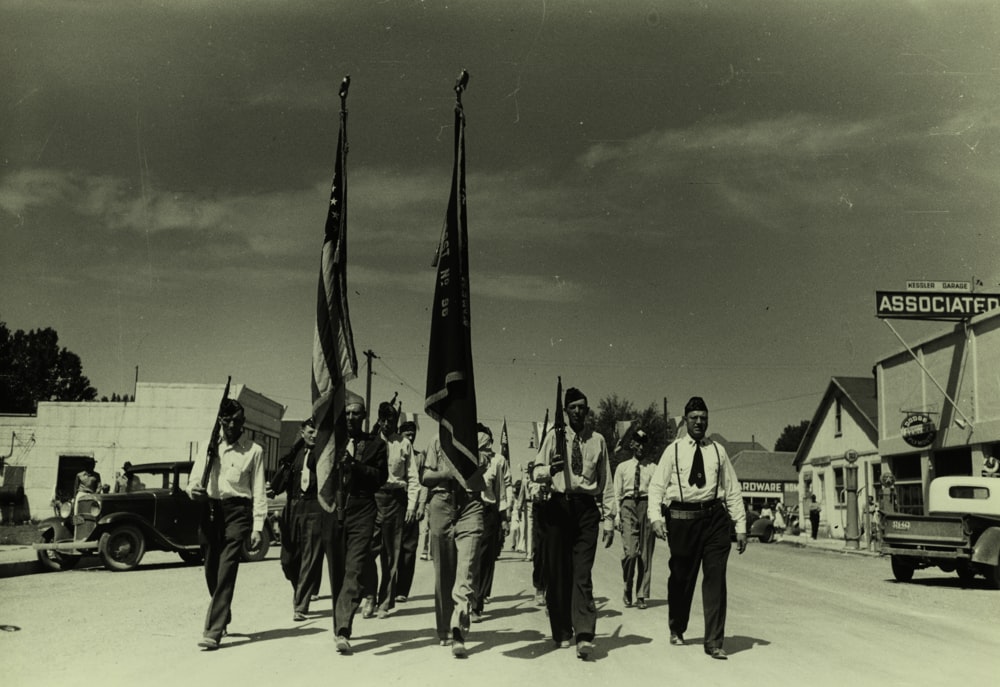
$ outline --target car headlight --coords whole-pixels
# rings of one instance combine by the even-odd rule
[[[94,500],[90,502],[88,511],[91,516],[95,518],[99,516],[101,512],[101,502],[98,500]]]
[[[72,515],[73,504],[69,501],[64,502],[60,503],[59,508],[59,517],[64,518],[68,518]]]

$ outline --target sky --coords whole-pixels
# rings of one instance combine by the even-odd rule
[[[981,281],[980,292],[1000,292],[998,209],[1000,174],[1000,6],[994,1],[571,1],[242,1],[0,0],[0,318],[11,330],[53,327],[101,395],[132,392],[136,376],[143,382],[224,383],[227,376],[286,405],[288,419],[308,414],[316,282],[337,139],[340,81],[348,74],[348,285],[360,377],[348,386],[364,396],[370,351],[374,403],[398,393],[405,412],[423,412],[435,270],[430,266],[447,208],[452,166],[454,83],[463,68],[471,75],[465,95],[472,332],[479,417],[497,432],[506,418],[514,460],[526,459],[531,425],[554,408],[557,379],[585,391],[592,406],[611,394],[679,416],[689,396],[704,396],[711,413],[710,433],[772,447],[785,426],[811,418],[832,375],[869,376],[876,361],[903,349],[892,330],[875,316],[875,290],[901,290],[914,279]],[[891,323],[908,344],[949,330],[949,323],[898,321]],[[427,422],[416,443],[424,446],[436,427]]]

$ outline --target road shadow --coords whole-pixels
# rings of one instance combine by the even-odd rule
[[[770,646],[771,642],[761,638],[738,635],[735,635],[724,638],[723,647],[728,655],[733,655],[754,649],[759,646]],[[704,644],[704,637],[689,637],[685,637],[685,642],[687,645],[700,646]]]
[[[219,649],[235,648],[249,644],[253,644],[261,642],[292,637],[300,637],[329,632],[328,628],[315,626],[313,622],[308,622],[289,628],[279,628],[257,632],[247,633],[234,632],[227,635],[221,642]]]

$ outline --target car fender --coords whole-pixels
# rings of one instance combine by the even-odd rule
[[[96,536],[108,531],[114,527],[125,524],[132,525],[140,529],[146,539],[149,548],[175,552],[198,548],[179,544],[165,536],[146,519],[129,512],[115,512],[99,520]]]
[[[1000,527],[989,527],[979,536],[974,546],[971,559],[973,563],[995,566],[1000,555]]]
[[[38,523],[37,528],[43,541],[50,541],[54,542],[71,540],[75,537],[72,528],[67,526],[65,519],[58,517],[50,517]],[[50,539],[45,536],[51,531],[52,535]]]

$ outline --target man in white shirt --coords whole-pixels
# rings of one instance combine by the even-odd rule
[[[683,646],[699,567],[703,570],[702,591],[704,615],[704,652],[713,658],[723,660],[728,657],[723,648],[727,603],[726,570],[730,549],[730,522],[735,523],[738,550],[741,555],[747,547],[746,518],[740,484],[724,448],[706,437],[709,410],[701,397],[692,397],[685,406],[687,434],[678,438],[664,450],[649,485],[648,514],[656,537],[669,541],[670,553],[668,591],[668,614],[671,645]]]
[[[646,610],[651,588],[651,566],[655,540],[648,517],[648,494],[649,484],[656,466],[643,451],[647,436],[643,429],[637,429],[630,443],[632,457],[622,462],[617,466],[614,477],[614,494],[618,509],[616,526],[622,534],[623,547],[622,564],[624,587],[623,603],[626,608],[633,606],[633,579],[636,593],[636,608]]]
[[[249,537],[251,549],[259,546],[267,510],[262,447],[243,434],[245,419],[244,408],[236,399],[226,399],[221,405],[218,420],[222,433],[217,458],[211,459],[206,484],[200,483],[208,456],[195,460],[187,492],[192,499],[205,502],[199,534],[204,556],[204,569],[211,600],[204,624],[203,636],[197,645],[208,651],[217,649],[231,619],[231,604],[244,543]]]

